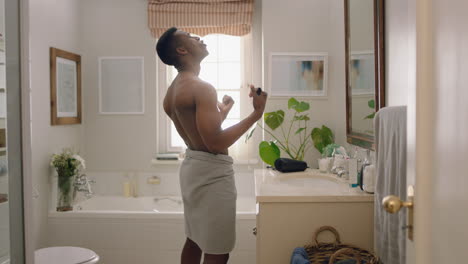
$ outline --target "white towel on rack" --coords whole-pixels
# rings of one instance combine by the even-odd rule
[[[382,206],[382,199],[388,195],[394,195],[398,196],[402,199],[406,199],[406,136],[407,132],[406,117],[406,106],[399,106],[395,107],[387,107],[380,110],[376,115],[374,120],[376,148],[376,174],[374,225],[374,242],[375,250],[377,254],[385,264],[404,264],[406,256],[406,232],[403,228],[406,224],[406,210],[402,210],[396,214],[387,213]]]

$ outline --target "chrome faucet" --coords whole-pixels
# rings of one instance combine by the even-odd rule
[[[86,174],[81,174],[76,177],[74,182],[73,185],[76,192],[80,192],[84,193],[85,197],[89,199],[90,198],[92,197],[94,193],[92,191],[91,184],[92,184],[96,182],[93,180],[89,180]]]
[[[348,177],[349,172],[344,169],[345,168],[339,167],[341,169],[338,169],[336,173],[338,177],[345,179],[349,178]]]

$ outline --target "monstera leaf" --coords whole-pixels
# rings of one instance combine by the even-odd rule
[[[274,130],[280,126],[283,123],[285,114],[284,111],[280,110],[277,110],[279,111],[266,113],[264,115],[265,124],[266,122],[267,126],[273,130]]]
[[[288,101],[288,109],[293,109],[300,113],[306,111],[310,109],[310,104],[305,102],[300,101],[302,102],[297,101],[295,98],[290,98]]]
[[[369,100],[368,103],[368,107],[372,109],[375,109],[375,100],[373,99],[371,100]],[[375,112],[371,114],[363,118],[366,119],[374,119],[375,115]]]
[[[310,119],[307,114],[304,115],[294,116],[293,120],[295,121],[306,120],[304,121],[309,121]]]
[[[374,119],[376,113],[373,113],[369,115],[364,118],[365,119]]]
[[[330,128],[326,127],[327,126],[322,125],[322,128],[314,128],[311,133],[311,136],[314,143],[315,148],[322,154],[325,147],[330,144],[334,142],[334,138],[333,133]]]
[[[277,145],[273,142],[262,141],[259,145],[259,154],[262,160],[266,163],[272,166],[274,166],[274,162],[280,157],[280,150]]]

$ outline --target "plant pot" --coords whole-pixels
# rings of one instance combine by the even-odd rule
[[[57,206],[56,210],[61,212],[66,211],[72,211],[73,209],[74,191],[73,184],[75,176],[68,177],[59,175],[58,178]]]

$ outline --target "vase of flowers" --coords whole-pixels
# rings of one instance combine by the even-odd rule
[[[57,207],[57,211],[69,211],[73,210],[73,202],[75,193],[73,184],[75,177],[80,171],[85,169],[85,163],[83,159],[76,153],[74,153],[70,148],[66,148],[59,154],[54,154],[51,160],[51,164],[55,169],[57,173],[58,177]]]

